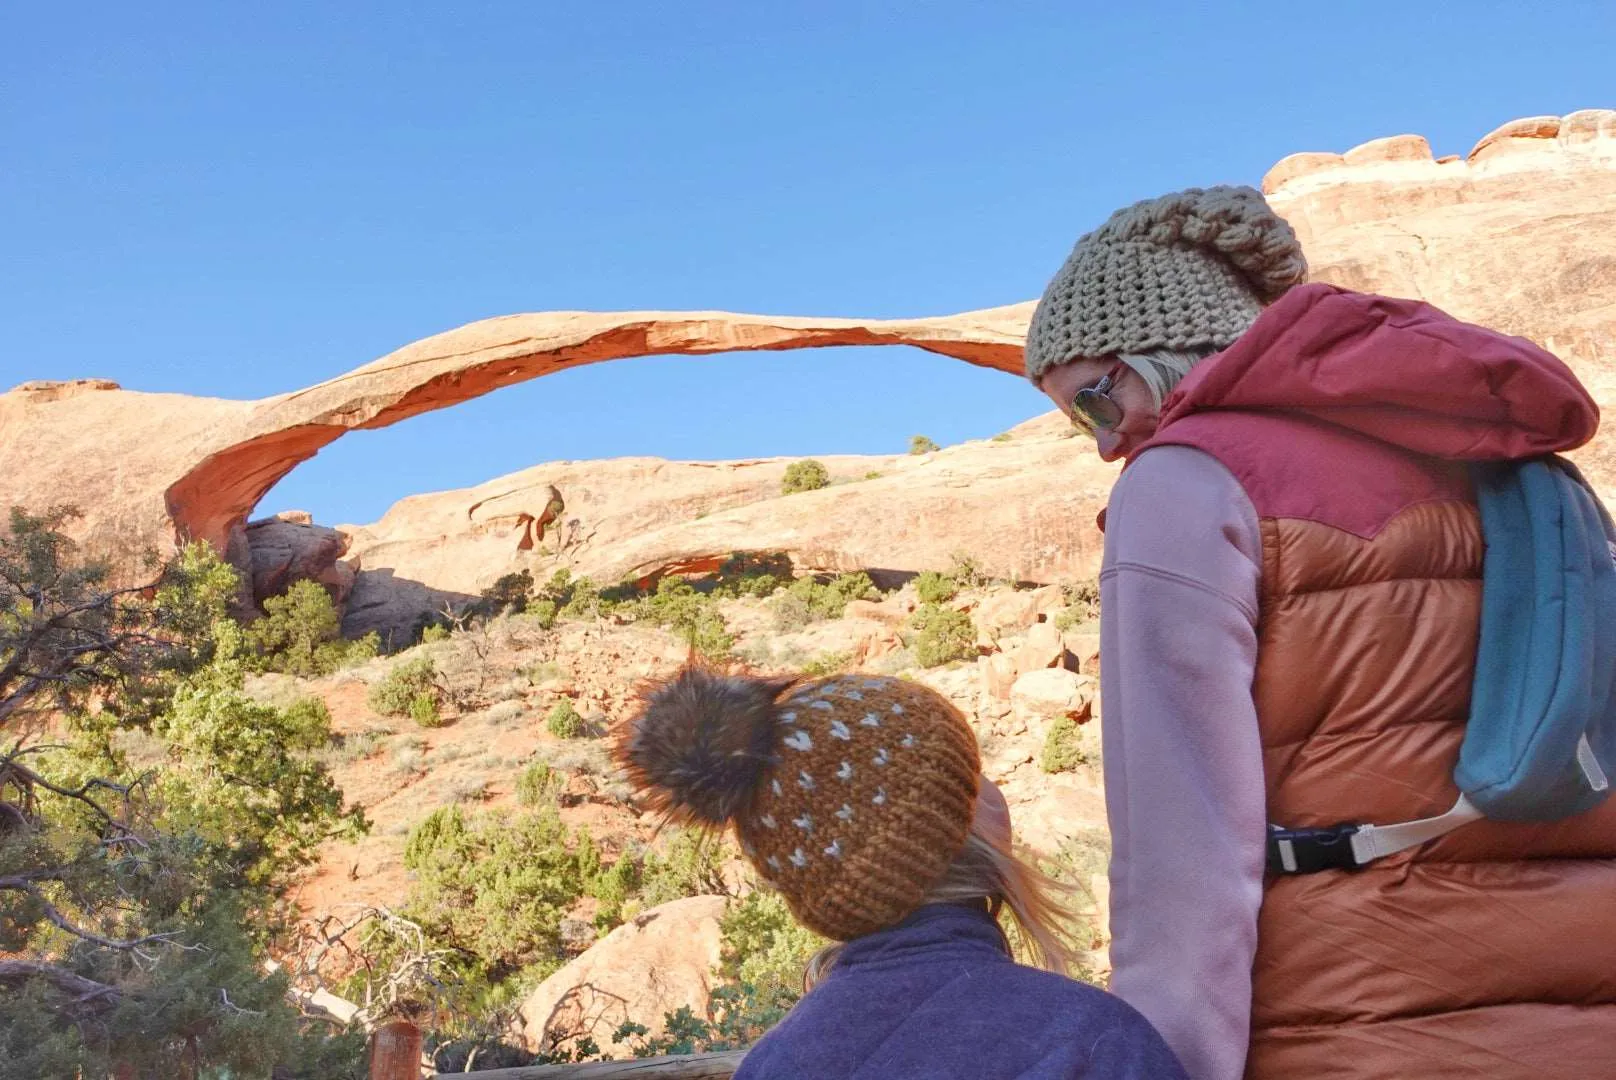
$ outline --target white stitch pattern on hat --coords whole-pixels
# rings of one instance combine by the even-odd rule
[[[773,830],[777,828],[777,820],[770,814],[765,813],[759,816],[759,823],[768,829]]]
[[[840,841],[837,839],[824,849],[824,854],[833,858],[840,858],[841,852]]]
[[[813,821],[810,814],[804,813],[800,817],[792,819],[792,822],[798,829],[807,833],[812,833],[813,829]]]
[[[861,725],[869,727],[880,727],[880,718],[873,712],[865,715],[860,721]]]
[[[851,734],[846,724],[839,719],[834,719],[830,725],[830,732],[831,736],[843,741],[847,741],[851,739]]]
[[[802,869],[807,865],[808,859],[802,848],[798,846],[788,858],[795,868]]]
[[[782,740],[782,744],[789,748],[802,752],[811,751],[813,744],[811,738],[806,731],[795,730]]]
[[[804,790],[814,790],[816,785],[811,775],[806,770],[799,770],[798,786]]]
[[[843,760],[836,774],[838,778],[844,781],[850,780],[853,774],[853,768],[850,762]]]

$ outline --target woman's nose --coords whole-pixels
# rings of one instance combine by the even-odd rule
[[[1099,455],[1103,461],[1110,462],[1117,460],[1123,456],[1125,439],[1112,429],[1096,432],[1096,438]]]

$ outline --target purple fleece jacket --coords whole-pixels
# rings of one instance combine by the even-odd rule
[[[735,1080],[1184,1080],[1185,1075],[1162,1039],[1136,1011],[1113,996],[1085,984],[1014,963],[1005,953],[999,929],[984,910],[958,905],[925,906],[896,927],[848,942],[831,973],[747,1054]]]

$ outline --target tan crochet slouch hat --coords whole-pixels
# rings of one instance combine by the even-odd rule
[[[1037,381],[1047,370],[1078,358],[1094,358],[1159,349],[1225,348],[1240,336],[1264,306],[1306,277],[1306,261],[1291,226],[1272,211],[1258,190],[1241,185],[1187,190],[1144,201],[1114,213],[1104,225],[1081,238],[1044,293],[1030,324],[1025,353],[1026,377]]]
[[[642,709],[617,735],[612,755],[652,806],[675,820],[711,827],[732,826],[753,868],[783,897],[800,923],[834,940],[848,940],[895,924],[914,911],[962,850],[974,816],[980,761],[974,735],[961,713],[931,688],[894,678],[853,674],[798,682],[724,673],[692,664],[646,692]]]

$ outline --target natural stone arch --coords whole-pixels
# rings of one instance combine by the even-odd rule
[[[263,495],[296,466],[351,429],[372,430],[554,372],[596,362],[659,355],[690,355],[848,345],[910,345],[982,366],[1019,374],[1022,342],[1031,304],[1021,304],[951,316],[903,321],[787,318],[714,312],[554,313],[515,315],[480,321],[421,340],[328,382],[261,402],[230,442],[189,467],[164,493],[166,511],[180,536],[202,539],[221,547]]]

